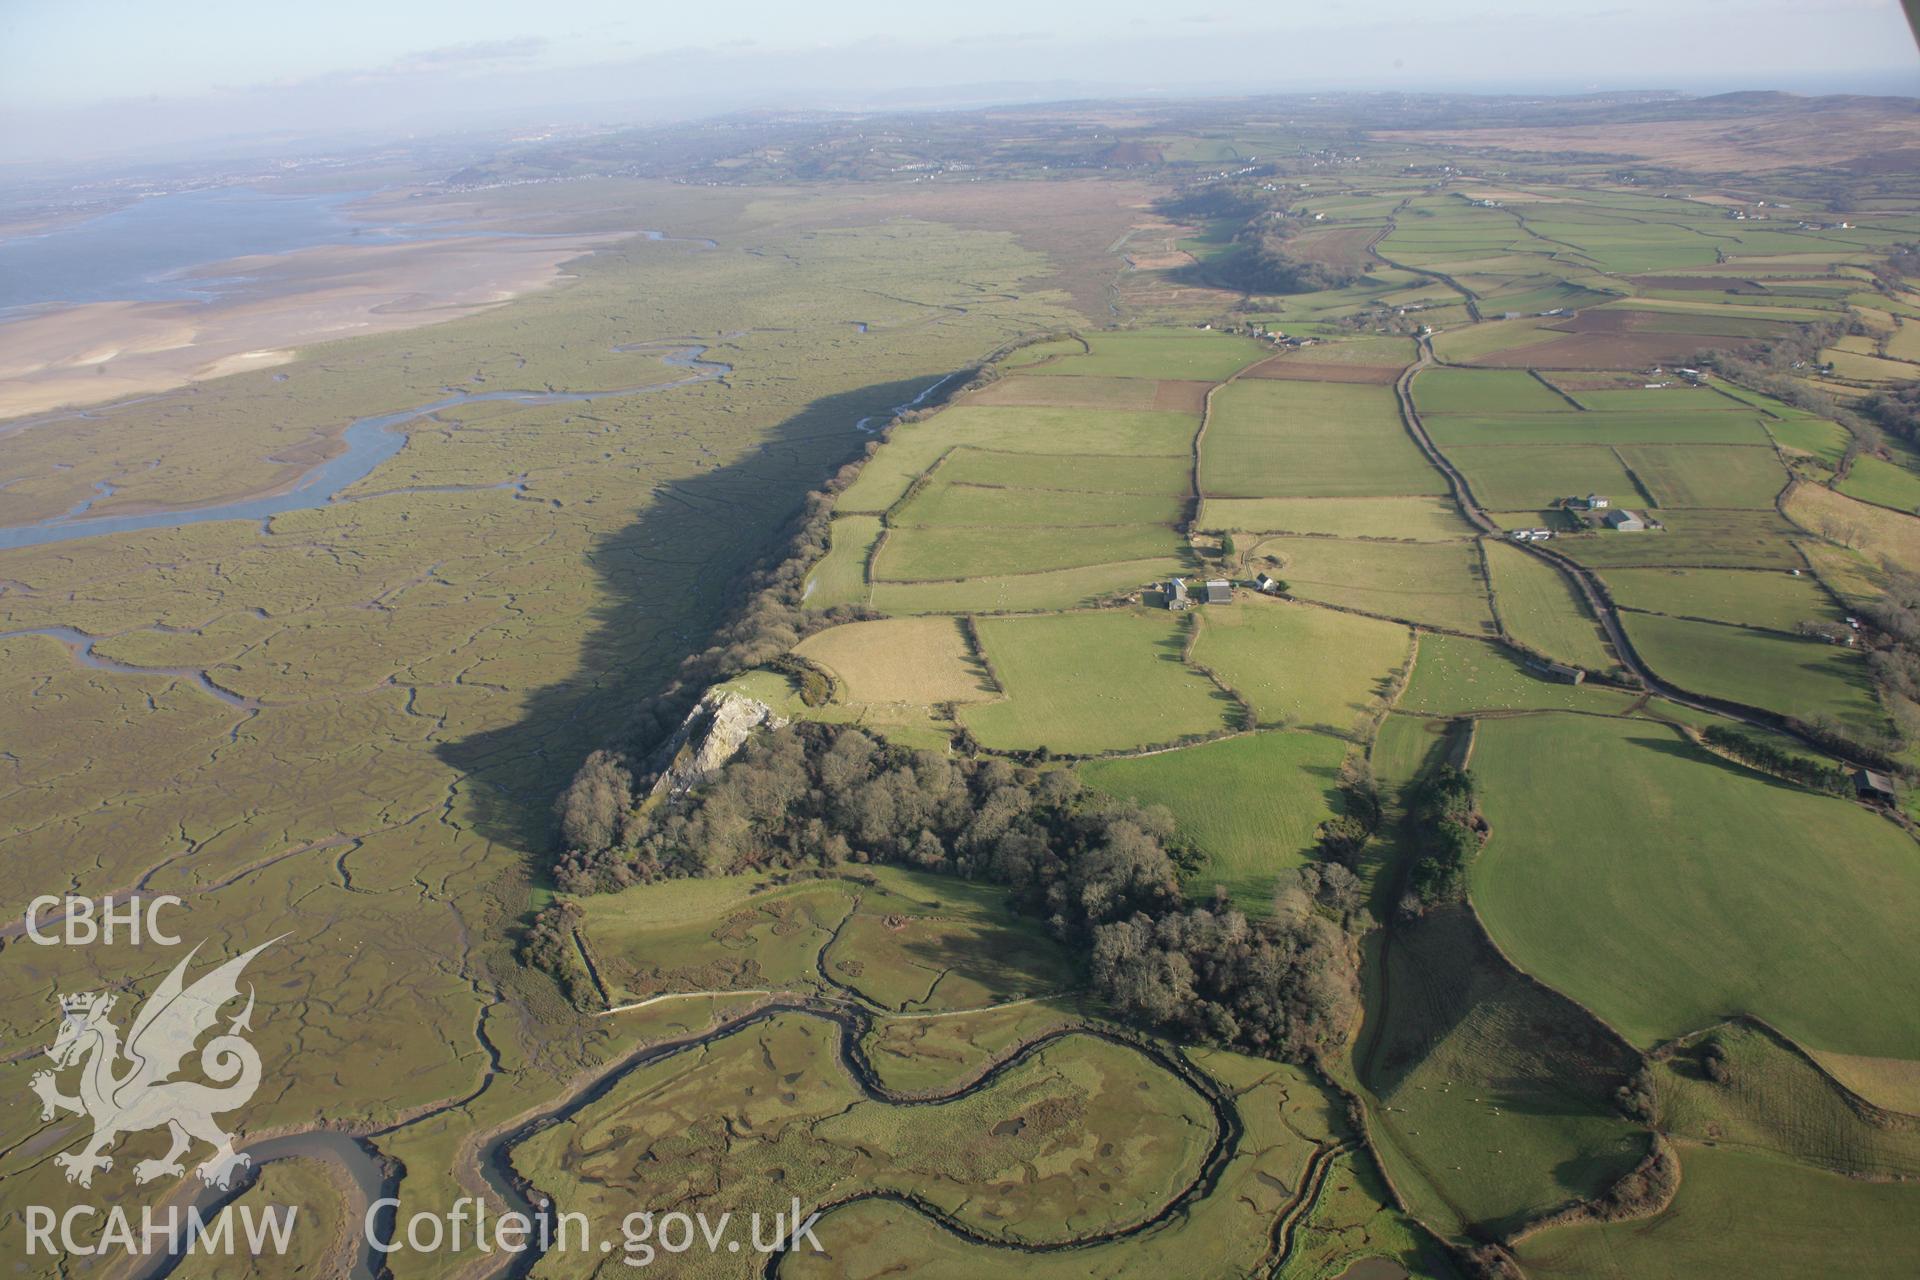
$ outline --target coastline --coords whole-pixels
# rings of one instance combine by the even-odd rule
[[[634,235],[639,231],[555,236],[473,235],[367,244],[329,245],[205,264],[194,273],[244,277],[245,285],[211,301],[93,302],[43,307],[0,323],[0,436],[27,425],[3,421],[157,393],[227,374],[281,365],[295,358],[296,348],[333,339],[414,328],[465,316],[570,278],[565,263]]]

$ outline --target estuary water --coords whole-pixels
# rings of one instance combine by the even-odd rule
[[[0,320],[24,307],[108,301],[161,301],[205,298],[218,291],[220,280],[183,277],[191,269],[245,255],[279,253],[322,245],[378,242],[450,234],[447,229],[399,228],[369,224],[348,217],[346,207],[369,194],[365,192],[294,195],[270,194],[253,188],[233,187],[148,196],[121,208],[42,233],[0,238]]]

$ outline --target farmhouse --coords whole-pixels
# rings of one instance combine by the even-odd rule
[[[1525,660],[1525,666],[1531,671],[1544,679],[1567,684],[1578,685],[1584,682],[1586,672],[1580,668],[1538,658],[1530,657]]]
[[[1166,608],[1173,611],[1184,610],[1190,607],[1191,603],[1185,582],[1181,579],[1173,578],[1166,583],[1164,589]]]
[[[1610,508],[1610,501],[1608,497],[1590,493],[1584,501],[1588,510],[1604,510]]]
[[[1856,796],[1860,799],[1875,803],[1891,805],[1898,801],[1894,782],[1888,775],[1864,768],[1855,771],[1852,776]]]
[[[1279,580],[1264,572],[1256,577],[1255,584],[1256,588],[1263,593],[1270,594],[1278,594],[1281,586]]]
[[[1223,579],[1213,579],[1206,582],[1206,604],[1227,604],[1232,602],[1232,590],[1230,581]]]
[[[1643,531],[1647,525],[1637,513],[1624,509],[1612,510],[1604,519],[1609,527],[1617,531]]]

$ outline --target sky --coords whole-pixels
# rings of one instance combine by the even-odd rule
[[[315,5],[256,0],[0,0],[0,160],[79,158],[261,135],[369,136],[549,122],[640,123],[753,107],[949,105],[1086,96],[1314,91],[1348,89],[1550,92],[1657,88],[1710,93],[1737,88],[1920,95],[1920,59],[1896,0],[1600,0],[1591,8],[1554,0],[1365,0],[1359,3],[1170,4],[1165,0],[811,0],[735,0],[713,7],[642,0],[329,0]]]

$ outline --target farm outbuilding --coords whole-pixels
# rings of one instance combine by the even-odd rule
[[[1893,778],[1883,773],[1863,768],[1855,771],[1852,776],[1856,796],[1862,800],[1889,805],[1897,804],[1897,792]]]
[[[1206,603],[1211,604],[1227,604],[1232,602],[1232,588],[1229,580],[1221,579],[1213,579],[1206,582]]]
[[[1643,531],[1646,527],[1646,523],[1637,513],[1626,509],[1614,509],[1605,518],[1606,525],[1617,531]]]
[[[1525,663],[1528,669],[1545,679],[1567,684],[1578,685],[1583,683],[1586,675],[1584,669],[1560,663],[1537,658],[1528,658]]]
[[[1174,611],[1187,609],[1191,603],[1185,582],[1180,578],[1168,580],[1164,587],[1166,608]]]

